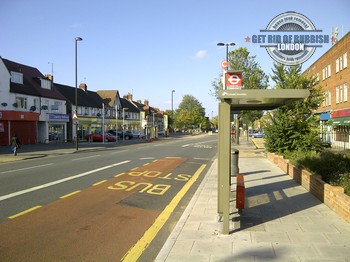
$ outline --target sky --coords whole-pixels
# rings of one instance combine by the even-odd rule
[[[74,0],[0,0],[0,57],[36,68],[43,74],[53,74],[55,83],[75,86],[75,37],[80,37],[84,40],[77,42],[78,83],[86,83],[89,90],[118,90],[121,96],[129,93],[133,93],[133,100],[149,100],[150,105],[161,110],[170,110],[172,106],[176,109],[185,95],[192,95],[201,103],[210,118],[218,114],[218,101],[211,94],[213,81],[218,80],[222,71],[220,64],[226,57],[226,47],[218,47],[217,43],[235,42],[235,46],[229,47],[229,51],[245,46],[267,74],[271,74],[274,60],[269,56],[265,48],[251,42],[246,42],[246,38],[260,33],[273,18],[288,11],[295,11],[309,18],[317,29],[323,30],[322,34],[331,35],[332,26],[339,28],[339,38],[350,30],[350,0],[292,0],[288,1],[268,0],[223,1],[205,0],[136,0],[132,1],[118,0],[102,0],[98,1]],[[303,64],[304,71],[331,47],[330,42],[317,49],[310,59]],[[269,85],[273,88],[274,83],[270,81]]]

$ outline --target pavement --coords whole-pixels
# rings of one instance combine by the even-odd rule
[[[252,262],[257,261],[300,261],[304,262],[327,261],[350,261],[350,224],[338,216],[324,204],[298,184],[264,156],[261,140],[252,142],[242,139],[240,145],[233,145],[234,148],[239,149],[239,172],[245,176],[246,197],[245,208],[241,215],[235,208],[235,184],[233,183],[231,191],[230,220],[230,234],[222,234],[223,225],[217,214],[218,159],[213,163],[191,201],[155,260],[156,262],[189,261],[193,262],[236,261]]]
[[[301,262],[322,261],[350,261],[350,224],[338,216],[325,205],[293,180],[275,165],[266,159],[261,141],[253,141],[242,138],[239,145],[233,145],[239,152],[239,172],[245,176],[246,197],[245,208],[241,214],[235,208],[235,178],[232,178],[230,214],[230,234],[222,234],[223,225],[217,213],[218,162],[216,158],[189,204],[156,258],[155,262],[189,261],[193,262],[236,261],[297,261]],[[15,161],[55,154],[76,153],[75,147],[70,144],[58,145],[41,145],[23,146],[16,157],[10,154],[8,148],[0,147],[0,162]],[[82,143],[79,150],[105,150],[113,144],[92,143]]]

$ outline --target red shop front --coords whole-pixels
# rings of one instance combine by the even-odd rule
[[[33,144],[37,143],[37,123],[39,120],[39,113],[29,112],[7,111],[0,111],[0,146],[6,146],[10,145],[11,141],[12,134],[16,134],[22,144]]]

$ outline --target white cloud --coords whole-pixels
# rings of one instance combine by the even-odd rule
[[[207,51],[205,50],[200,50],[196,53],[195,58],[196,59],[202,59],[207,55]]]

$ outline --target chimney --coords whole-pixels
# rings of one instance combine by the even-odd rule
[[[130,102],[131,100],[132,102],[133,96],[132,94],[128,92],[127,97],[127,98]]]
[[[79,86],[79,89],[81,89],[85,91],[86,93],[87,89],[87,85],[85,83],[81,83]]]
[[[45,74],[44,76],[49,80],[53,82],[53,75],[51,74]]]
[[[149,106],[149,100],[147,98],[145,101],[144,99],[144,104],[147,106]]]

